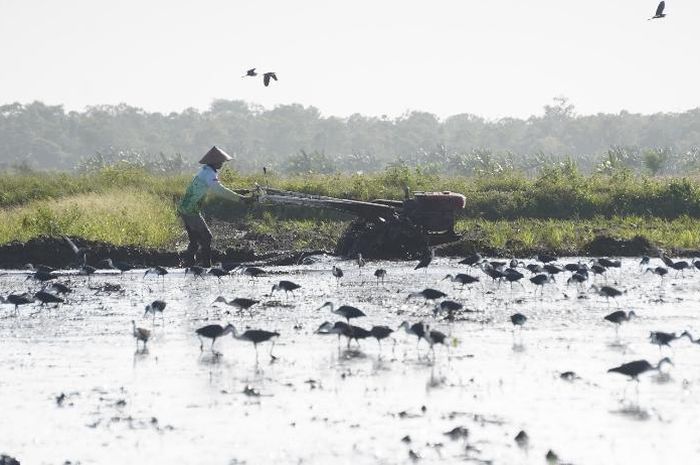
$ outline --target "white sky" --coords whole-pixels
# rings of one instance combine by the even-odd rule
[[[634,112],[681,111],[700,106],[700,2],[696,0],[668,0],[664,20],[646,21],[656,8],[657,0],[444,0],[420,1],[354,0],[342,3],[330,0],[204,0],[186,2],[173,0],[0,0],[0,103],[40,101],[80,110],[92,104],[125,102],[152,111],[180,111],[186,107],[207,108],[214,98],[239,99],[268,106],[295,102],[318,107],[324,115],[346,116],[353,113],[396,116],[408,110],[425,110],[442,117],[467,112],[491,118],[537,114],[555,96],[568,96],[580,114],[626,110]],[[264,89],[261,79],[239,77],[252,66],[277,72],[279,81]]]

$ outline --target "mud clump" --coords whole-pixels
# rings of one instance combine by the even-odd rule
[[[625,256],[632,257],[652,254],[656,253],[657,249],[649,240],[642,236],[636,236],[629,240],[613,238],[613,237],[602,235],[595,238],[583,247],[583,253],[590,256]]]
[[[341,237],[335,249],[335,254],[340,256],[353,257],[360,253],[366,258],[377,259],[416,259],[427,249],[427,240],[420,230],[408,220],[385,221],[375,220],[357,219],[350,224]]]
[[[81,263],[63,238],[47,237],[39,237],[25,243],[13,242],[0,246],[0,268],[13,269],[22,269],[28,263],[45,265],[57,268],[79,267]],[[161,250],[128,246],[116,246],[105,243],[73,239],[78,246],[89,249],[86,258],[89,265],[99,266],[101,261],[110,258],[115,261],[128,263],[136,267],[148,267],[157,265],[167,267],[182,266],[182,256],[178,251]],[[261,253],[251,247],[228,247],[224,253],[213,249],[212,258],[214,262],[261,262],[272,265],[294,264],[305,255],[324,253],[326,251],[278,251]]]

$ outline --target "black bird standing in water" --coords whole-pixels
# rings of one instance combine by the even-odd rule
[[[254,279],[263,276],[264,276],[268,273],[266,271],[260,268],[256,267],[248,267],[244,269],[243,274],[249,276]]]
[[[275,72],[265,72],[263,76],[264,85],[265,87],[269,86],[270,81],[272,78],[275,82],[276,81],[278,80]]]
[[[382,284],[384,284],[384,280],[386,276],[387,273],[385,269],[377,269],[374,273],[374,275],[377,279],[377,285],[381,281]]]
[[[615,328],[617,335],[619,328],[623,322],[628,322],[634,317],[638,317],[634,311],[630,311],[627,313],[624,311],[620,310],[609,314],[604,317],[605,320],[610,322],[616,325]]]
[[[206,271],[206,269],[205,268],[200,266],[195,265],[190,267],[185,268],[185,274],[186,276],[189,272],[193,275],[195,279],[199,277],[200,279],[204,279],[203,277]]]
[[[479,278],[463,273],[459,273],[454,276],[450,274],[446,275],[443,281],[448,279],[452,282],[460,283],[463,287],[466,285],[474,283],[479,282]]]
[[[195,332],[200,340],[200,351],[203,351],[203,342],[202,337],[207,338],[212,340],[211,347],[212,353],[216,354],[218,353],[214,351],[213,346],[216,340],[217,339],[227,334],[232,333],[235,329],[232,324],[228,324],[225,328],[217,324],[213,325],[209,325],[199,328]]]
[[[294,295],[293,291],[302,287],[295,283],[290,281],[282,280],[277,284],[273,285],[270,296],[277,290],[284,290],[286,297],[290,292]]]
[[[422,291],[411,293],[407,296],[406,300],[409,300],[415,297],[421,297],[427,301],[434,301],[441,298],[448,296],[441,291],[430,288],[427,288]]]
[[[381,351],[381,340],[382,340],[388,337],[393,333],[392,329],[386,326],[373,326],[370,331],[372,337],[374,337],[377,341]]]
[[[136,327],[134,319],[132,322],[132,331],[133,335],[136,340],[137,348],[138,350],[138,342],[141,341],[143,342],[143,349],[145,352],[146,344],[150,337],[151,333],[149,330],[142,328]]]
[[[667,357],[662,358],[655,367],[646,360],[639,360],[627,363],[614,368],[609,369],[607,373],[617,373],[628,376],[633,380],[639,382],[638,376],[649,371],[659,371],[662,365],[666,363],[673,365],[672,361]]]
[[[144,315],[145,318],[148,313],[152,313],[153,317],[153,324],[155,320],[156,313],[160,313],[162,319],[164,322],[163,312],[166,307],[167,303],[162,300],[155,300],[150,304],[146,305]]]
[[[332,269],[332,275],[336,278],[336,282],[339,283],[340,279],[344,276],[343,270],[339,267],[334,265]]]
[[[661,1],[658,5],[654,16],[650,18],[648,20],[664,18],[667,15],[664,13],[665,5],[665,1]]]
[[[18,307],[21,305],[25,305],[33,303],[35,301],[33,297],[29,296],[26,292],[22,294],[11,294],[6,298],[0,296],[0,303],[15,305],[14,306],[15,315],[18,313]]]
[[[58,282],[54,282],[53,284],[52,282],[51,288],[55,290],[57,294],[64,295],[72,292],[72,290],[67,286],[63,284]]]
[[[56,304],[56,308],[60,304],[66,301],[62,298],[58,296],[45,291],[39,291],[33,295],[35,299],[41,302],[41,306],[52,303]]]
[[[671,347],[670,344],[673,341],[682,337],[677,335],[674,333],[670,333],[659,331],[654,331],[649,333],[649,339],[651,343],[659,346],[659,351],[664,346]]]
[[[320,310],[326,307],[330,307],[330,311],[335,314],[345,317],[349,325],[349,320],[353,318],[363,317],[367,315],[365,313],[355,307],[344,305],[341,306],[336,309],[331,301],[327,301],[323,305],[317,309]]]
[[[416,266],[415,266],[414,270],[417,270],[421,268],[425,268],[425,272],[427,273],[427,268],[431,263],[434,257],[434,249],[428,247],[423,253],[420,260]]]
[[[232,329],[232,335],[234,339],[253,342],[256,354],[256,363],[258,359],[258,353],[257,346],[258,344],[280,336],[279,332],[274,332],[263,330],[247,330],[241,334],[238,334],[235,327],[229,324]],[[276,359],[272,353],[274,346],[274,340],[270,351],[270,356],[272,360]]]
[[[475,253],[475,254],[470,255],[465,258],[459,262],[457,263],[462,264],[464,264],[469,266],[473,266],[480,263],[483,259],[481,255],[479,253]]]
[[[86,256],[89,249],[85,247],[79,247],[67,236],[63,236],[64,240],[68,243],[74,253],[79,260],[80,265],[86,265]]]
[[[410,325],[408,321],[403,321],[399,327],[399,329],[403,329],[407,334],[412,335],[417,337],[417,347],[423,337],[424,339],[426,334],[425,331],[425,325],[421,322]]]
[[[164,276],[168,273],[167,269],[161,266],[156,266],[154,267],[149,269],[145,272],[144,277],[144,278],[149,274],[155,274],[161,277],[164,281]]]

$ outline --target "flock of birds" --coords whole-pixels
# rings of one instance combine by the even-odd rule
[[[650,20],[663,18],[666,16],[665,12],[665,1],[661,1],[658,5],[654,15],[648,19]],[[277,81],[278,79],[276,73],[267,71],[262,74],[263,78],[263,83],[265,87],[268,87],[271,81],[272,80]],[[243,76],[243,78],[252,77],[257,77],[259,74],[256,67],[247,70]]]
[[[263,83],[265,87],[268,87],[271,81],[272,80],[277,81],[278,79],[275,72],[264,72],[263,75]],[[241,77],[255,77],[259,75],[255,67],[247,70],[245,74]]]
[[[466,288],[482,282],[482,278],[490,279],[499,289],[502,283],[524,286],[521,281],[528,281],[534,285],[534,294],[543,294],[545,285],[556,281],[558,276],[568,273],[567,286],[574,285],[582,293],[587,281],[601,277],[606,281],[610,270],[621,268],[621,261],[607,258],[592,259],[586,263],[582,262],[559,264],[556,256],[538,254],[537,260],[527,264],[519,260],[488,260],[477,253],[460,260],[459,264],[468,267],[467,272],[448,274],[442,279]],[[321,335],[337,335],[339,343],[343,336],[349,349],[352,341],[359,345],[361,340],[372,338],[378,342],[380,349],[382,341],[401,331],[426,343],[435,357],[434,347],[439,344],[449,347],[449,337],[424,321],[415,322],[403,321],[395,330],[385,325],[372,326],[369,330],[351,323],[367,315],[359,308],[327,301],[316,310],[327,310],[332,314],[341,317],[341,321],[322,321],[315,333]],[[65,302],[72,289],[60,281],[61,273],[51,267],[27,265],[28,277],[43,284],[35,293],[28,292],[0,297],[0,303],[13,305],[16,316],[21,306],[39,303],[41,307],[52,304],[57,306]],[[234,339],[252,343],[255,348],[257,362],[259,344],[271,341],[270,358],[275,359],[272,350],[280,332],[261,329],[247,329],[241,333],[230,323],[226,325],[212,324],[196,329],[195,334],[200,342],[200,351],[204,351],[204,339],[210,340],[209,350],[216,356],[222,355],[213,348],[216,341],[230,333]],[[432,318],[453,322],[468,310],[458,301],[449,299],[446,293],[432,288],[426,288],[421,291],[408,293],[406,301],[417,299],[432,305]],[[255,266],[219,265],[209,268],[194,266],[185,269],[185,275],[191,274],[195,280],[209,276],[220,280],[237,271],[253,279],[269,275],[264,269]],[[651,267],[651,258],[644,256],[639,263],[640,271],[657,275],[662,281],[673,269],[677,275],[692,269],[700,270],[700,260],[673,260],[665,255],[660,255],[663,265]],[[132,265],[107,259],[100,262],[94,267],[86,264],[87,249],[79,247],[67,236],[66,241],[81,264],[78,273],[87,276],[88,281],[97,269],[111,270],[122,274],[135,269]],[[645,360],[637,360],[610,369],[609,372],[624,374],[637,382],[642,373],[660,370],[665,363],[673,364],[669,358],[663,358],[655,364]],[[652,330],[648,340],[661,348],[685,337],[692,343],[700,345],[700,338],[696,339],[686,330],[679,334]],[[260,300],[240,297],[229,300],[220,295],[211,304],[222,303],[242,311],[250,311]],[[605,316],[605,320],[615,325],[616,329],[637,316],[634,311],[617,310]],[[608,299],[622,297],[625,293],[609,285],[591,284],[588,290]],[[154,326],[157,315],[162,318],[168,303],[162,300],[156,300],[145,306],[144,318],[151,314]],[[284,291],[287,298],[302,286],[288,280],[281,280],[272,286],[269,296]],[[151,331],[137,326],[132,319],[132,333],[138,347],[140,342],[144,350],[151,336]],[[509,317],[514,330],[522,330],[528,319],[523,313],[515,313]],[[433,261],[434,251],[428,250],[416,265],[414,270],[427,269]],[[164,279],[168,272],[168,268],[157,266],[146,270],[143,276],[154,275]],[[330,271],[338,285],[346,273],[336,264]],[[377,285],[383,284],[388,272],[382,268],[374,270]],[[367,263],[359,253],[355,261],[361,275]],[[482,275],[471,274],[478,270]]]

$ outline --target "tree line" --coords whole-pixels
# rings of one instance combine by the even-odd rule
[[[271,172],[290,173],[373,172],[397,165],[414,166],[433,172],[466,175],[496,174],[509,171],[536,173],[545,165],[574,162],[582,172],[609,172],[622,168],[650,174],[684,174],[697,172],[700,167],[700,108],[681,113],[633,114],[625,111],[615,114],[577,115],[573,106],[563,97],[544,107],[543,114],[525,119],[509,118],[490,120],[471,114],[459,114],[441,120],[431,113],[413,111],[396,118],[363,116],[357,113],[348,117],[323,116],[317,108],[293,104],[268,109],[238,100],[215,100],[206,111],[188,109],[167,114],[152,112],[124,104],[91,106],[82,111],[67,111],[61,106],[47,105],[41,102],[0,105],[0,168],[24,167],[37,169],[84,170],[120,162],[138,165],[154,171],[189,170],[211,145],[219,145],[235,156],[234,168],[244,172],[258,171],[264,166]]]

